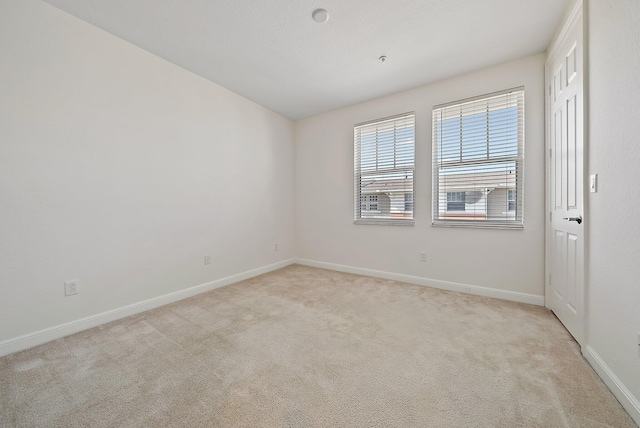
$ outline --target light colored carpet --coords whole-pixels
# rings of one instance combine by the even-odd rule
[[[581,356],[577,345],[554,316],[544,308],[437,290],[413,285],[295,265],[258,277],[62,339],[0,359],[0,426],[119,427],[157,426],[284,427],[347,426],[448,427],[635,427],[634,423]]]

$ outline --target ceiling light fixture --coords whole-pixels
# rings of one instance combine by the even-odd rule
[[[379,60],[381,63],[385,63],[387,60],[387,56],[383,55],[379,57]]]
[[[327,10],[320,8],[313,11],[312,16],[313,20],[317,23],[322,23],[326,22],[329,18],[329,14]]]

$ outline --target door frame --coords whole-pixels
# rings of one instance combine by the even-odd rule
[[[551,235],[553,231],[551,227],[551,169],[555,160],[551,156],[551,141],[552,125],[550,116],[552,109],[551,88],[553,76],[552,64],[549,59],[555,56],[577,22],[582,16],[583,78],[582,92],[583,112],[582,128],[583,134],[583,180],[582,184],[583,198],[582,214],[586,221],[583,231],[582,239],[583,243],[583,260],[582,267],[583,273],[582,314],[581,321],[583,334],[578,344],[582,347],[586,346],[588,333],[587,324],[588,278],[586,274],[588,265],[588,226],[589,222],[587,178],[588,174],[588,123],[586,119],[588,115],[588,51],[587,24],[584,4],[584,0],[576,0],[564,15],[560,26],[547,51],[544,72],[545,113],[545,267],[544,285],[545,295],[545,305],[549,310],[550,295],[553,291],[551,285],[551,274],[553,267],[553,262],[551,258],[553,241]]]

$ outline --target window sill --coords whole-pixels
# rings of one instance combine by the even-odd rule
[[[486,221],[445,221],[439,220],[432,222],[432,226],[436,227],[455,228],[464,228],[487,229],[497,229],[520,230],[524,229],[524,223],[510,223]]]
[[[393,226],[414,226],[416,220],[404,220],[382,219],[379,220],[375,219],[357,219],[359,220],[354,220],[354,224],[359,225],[372,225]]]

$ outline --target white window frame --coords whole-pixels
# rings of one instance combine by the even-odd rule
[[[458,227],[523,229],[524,225],[524,199],[523,184],[524,180],[525,98],[524,86],[449,103],[433,106],[433,141],[432,165],[433,169],[432,222],[433,226]],[[467,201],[468,215],[455,215],[463,212],[448,212],[447,207],[447,194],[452,192],[467,192],[467,196],[474,194],[480,195],[477,211],[472,202]],[[493,190],[515,189],[515,210],[508,210],[509,204],[508,195],[500,198],[501,209],[491,208],[491,204],[498,204],[497,199],[488,196]]]
[[[415,225],[414,206],[410,212],[407,208],[405,193],[411,193],[411,201],[415,201],[415,111],[361,123],[354,125],[354,224],[399,225]],[[379,192],[387,197],[377,199],[376,210],[371,210],[371,201],[369,197],[376,194],[370,192]],[[362,144],[370,144],[372,148],[367,154]],[[363,137],[373,137],[373,141],[363,142]]]

